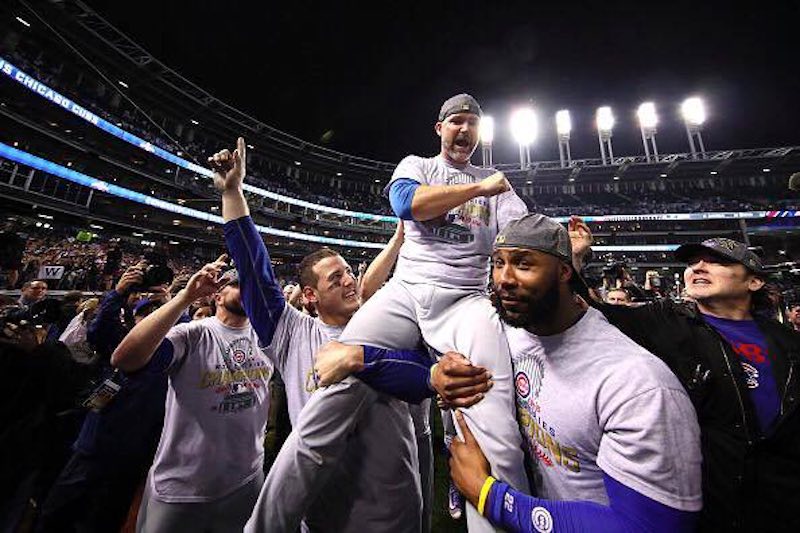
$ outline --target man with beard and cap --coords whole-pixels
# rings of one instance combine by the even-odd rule
[[[259,347],[257,337],[242,307],[238,278],[234,269],[219,275],[226,266],[226,257],[222,256],[216,262],[208,264],[190,278],[185,288],[169,301],[137,324],[124,338],[112,355],[112,365],[139,379],[147,379],[149,374],[168,374],[168,385],[164,426],[154,461],[149,473],[138,519],[137,531],[241,531],[256,501],[263,479],[263,438],[269,407],[268,383],[273,369],[272,363]],[[193,301],[214,293],[217,311],[214,316],[174,326]]]
[[[492,258],[493,300],[505,325],[513,362],[518,416],[529,452],[536,458],[536,497],[519,492],[491,475],[484,455],[459,413],[457,417],[465,438],[451,444],[451,474],[459,489],[495,525],[509,531],[691,531],[701,504],[699,427],[687,393],[665,364],[614,328],[597,309],[587,308],[575,295],[587,295],[586,287],[573,267],[570,238],[567,229],[547,216],[532,214],[510,223],[497,237]]]
[[[479,127],[482,111],[477,101],[469,94],[460,94],[444,101],[434,128],[440,139],[439,155],[429,158],[410,155],[399,163],[386,190],[395,214],[404,221],[405,235],[394,277],[355,314],[340,336],[340,342],[352,349],[326,353],[331,357],[318,357],[315,365],[323,384],[335,382],[344,377],[336,371],[342,360],[351,361],[348,370],[357,371],[370,362],[359,345],[375,346],[386,349],[413,349],[422,341],[438,354],[452,351],[468,355],[472,363],[486,368],[491,372],[494,385],[481,402],[463,411],[468,423],[486,452],[493,472],[521,490],[528,488],[520,433],[513,415],[513,386],[509,352],[499,319],[486,294],[489,258],[494,238],[507,222],[528,213],[525,203],[515,194],[503,173],[471,165],[470,158],[479,141]],[[467,515],[469,531],[494,531],[493,527],[469,505]],[[351,401],[357,404],[366,392],[351,390]],[[325,394],[334,395],[344,382],[326,388]],[[443,422],[452,429],[452,421],[448,415]],[[324,410],[318,416],[328,416]]]
[[[492,525],[507,531],[691,531],[701,505],[700,440],[698,424],[687,393],[664,363],[615,329],[597,310],[589,309],[575,296],[588,294],[586,287],[572,266],[570,238],[566,228],[546,216],[531,214],[510,223],[497,236],[492,261],[493,301],[503,322],[511,352],[519,423],[528,450],[536,464],[535,497],[514,488],[491,474],[490,465],[460,411],[455,415],[464,438],[451,444],[451,475],[459,490]],[[435,378],[431,383],[444,397],[447,393]]]

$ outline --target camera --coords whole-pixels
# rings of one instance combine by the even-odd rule
[[[174,273],[171,268],[167,265],[167,257],[161,254],[153,252],[147,252],[144,257],[147,264],[144,271],[142,282],[133,288],[133,290],[142,291],[154,287],[171,284],[174,278]]]

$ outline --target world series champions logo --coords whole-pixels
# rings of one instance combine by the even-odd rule
[[[452,209],[436,221],[438,225],[433,230],[434,234],[438,237],[449,242],[458,243],[469,243],[475,240],[474,230],[489,226],[489,202],[488,198],[480,196],[472,199]],[[472,184],[478,181],[476,177],[464,172],[455,172],[447,175],[446,185]]]

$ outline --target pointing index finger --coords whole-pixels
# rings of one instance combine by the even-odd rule
[[[469,444],[474,443],[475,441],[474,437],[469,428],[464,418],[461,410],[457,410],[455,415],[458,424],[462,432],[464,443]]]

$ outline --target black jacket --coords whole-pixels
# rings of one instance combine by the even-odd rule
[[[756,319],[767,341],[773,371],[781,400],[780,416],[771,432],[765,436],[760,430],[738,358],[729,344],[705,322],[694,304],[679,304],[669,301],[660,301],[643,307],[631,308],[598,304],[599,308],[613,324],[638,343],[666,362],[685,387],[695,406],[702,434],[704,507],[700,522],[700,530],[708,531],[800,531],[800,413],[797,408],[800,391],[800,336],[776,321]]]

